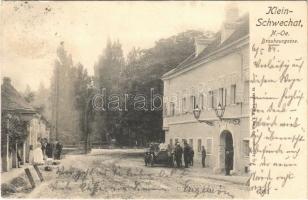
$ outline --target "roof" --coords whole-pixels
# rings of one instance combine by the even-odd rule
[[[4,111],[10,111],[26,113],[34,113],[36,112],[34,108],[28,103],[16,89],[11,85],[10,80],[9,78],[4,78],[4,81],[2,85],[1,86],[1,110]]]
[[[210,57],[212,52],[218,51],[222,49],[228,45],[241,39],[249,35],[249,16],[247,13],[237,20],[238,25],[236,29],[235,30],[225,41],[221,42],[221,31],[217,32],[214,36],[215,39],[197,56],[195,56],[195,52],[187,58],[175,68],[165,74],[164,74],[162,78],[166,78],[171,75],[181,71],[193,65]]]

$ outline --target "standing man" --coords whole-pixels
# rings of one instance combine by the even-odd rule
[[[206,151],[204,146],[202,146],[201,154],[202,158],[202,166],[204,169],[205,165]]]
[[[185,168],[188,168],[188,164],[190,163],[190,155],[191,149],[189,145],[188,146],[186,139],[184,142],[184,158]]]
[[[193,147],[190,147],[190,162],[191,166],[193,166],[194,158],[194,152]]]
[[[63,147],[62,143],[60,142],[58,143],[59,147],[59,161],[61,159],[61,155]]]
[[[177,143],[175,149],[175,156],[177,167],[180,168],[182,164],[182,158],[183,150],[179,143]]]
[[[230,171],[233,170],[233,148],[226,148],[225,153],[225,165],[226,175],[228,176],[230,175]]]
[[[60,142],[56,141],[55,152],[55,158],[56,160],[60,160],[61,156],[62,148],[62,144]]]

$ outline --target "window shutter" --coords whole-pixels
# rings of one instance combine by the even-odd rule
[[[232,93],[231,89],[231,85],[227,87],[226,88],[226,105],[230,105],[232,101],[231,98],[231,91]]]
[[[211,108],[211,104],[212,100],[211,92],[208,92],[207,95],[207,105],[206,103],[207,109],[209,109]]]
[[[219,92],[218,91],[220,90],[217,89],[215,90],[214,91],[214,95],[213,93],[214,97],[214,104],[213,104],[215,108],[218,106],[219,102]]]
[[[224,106],[225,106],[229,103],[228,99],[227,95],[228,97],[228,92],[227,88],[224,88]]]

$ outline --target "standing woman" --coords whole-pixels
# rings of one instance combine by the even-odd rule
[[[42,146],[40,142],[39,141],[36,147],[33,152],[33,158],[34,162],[32,162],[36,165],[39,165],[44,164],[44,159],[43,154],[41,146],[42,148]]]

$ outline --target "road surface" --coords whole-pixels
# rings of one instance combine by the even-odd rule
[[[250,196],[246,186],[227,182],[204,178],[202,173],[196,173],[195,168],[181,169],[170,168],[163,166],[146,167],[144,164],[141,150],[96,150],[89,155],[70,155],[61,161],[60,165],[54,167],[53,171],[43,173],[45,181],[41,183],[29,194],[25,194],[27,198],[124,198],[186,198],[244,198]]]

